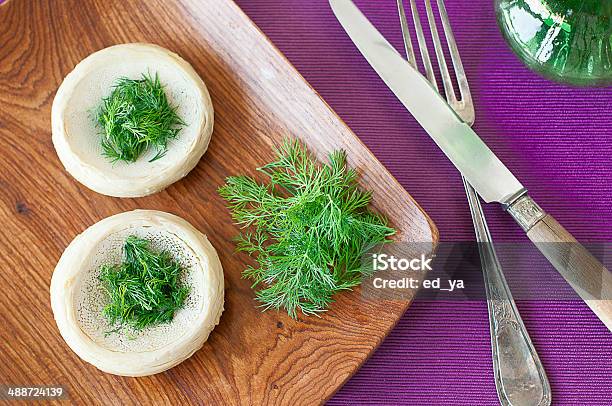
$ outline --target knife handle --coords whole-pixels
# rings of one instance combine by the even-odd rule
[[[528,237],[592,310],[610,331],[612,331],[612,273],[551,216],[544,211],[532,198],[524,194],[511,203],[506,209],[526,232]]]

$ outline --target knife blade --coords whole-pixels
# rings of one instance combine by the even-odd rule
[[[350,0],[328,0],[338,20],[350,38],[375,71],[485,201],[501,203],[523,229],[531,240],[608,328],[612,332],[612,274],[559,224],[553,217],[548,214],[528,195],[526,190],[511,172],[487,146],[470,126],[465,123],[421,74],[406,61]]]
[[[506,203],[523,191],[523,186],[508,169],[477,135],[468,124],[464,123],[454,111],[432,86],[429,81],[413,68],[377,30],[351,1],[330,1],[333,10],[344,29],[366,59],[400,101],[412,114],[419,123],[486,202]]]

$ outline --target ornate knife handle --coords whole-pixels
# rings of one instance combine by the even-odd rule
[[[516,307],[498,260],[477,194],[470,184],[464,178],[464,184],[470,205],[478,243],[486,290],[489,316],[494,370],[494,374],[498,396],[502,405],[527,406],[546,406],[551,404],[551,390],[546,374]]]
[[[525,231],[527,235],[540,251],[565,279],[611,332],[612,330],[612,273],[600,262],[551,216],[547,213],[530,197],[524,192],[505,208]]]

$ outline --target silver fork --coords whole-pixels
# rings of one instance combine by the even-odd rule
[[[550,387],[546,374],[516,307],[503,273],[493,245],[492,240],[477,193],[469,183],[463,178],[465,188],[477,239],[486,288],[491,338],[494,374],[497,392],[501,404],[521,406],[534,405],[542,406],[551,404],[551,394]],[[437,6],[453,65],[461,98],[457,98],[442,46],[435,16],[430,0],[424,0],[431,34],[445,94],[449,104],[462,119],[471,126],[475,120],[474,108],[467,80],[452,31],[443,0],[437,0]],[[415,0],[409,0],[412,17],[426,76],[434,88],[439,91]],[[396,0],[408,62],[418,71],[418,67],[402,0]]]

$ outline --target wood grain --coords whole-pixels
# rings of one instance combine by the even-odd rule
[[[547,215],[538,222],[527,232],[529,238],[565,279],[612,333],[612,273],[582,245],[559,223],[551,215]]]
[[[328,398],[350,377],[382,340],[410,304],[406,301],[369,301],[362,298],[358,290],[338,296],[332,310],[322,316],[292,320],[283,313],[258,311],[248,282],[239,277],[249,259],[233,253],[232,237],[238,232],[216,191],[227,175],[249,172],[272,158],[271,147],[288,135],[301,138],[321,158],[332,149],[345,148],[350,164],[360,169],[363,185],[374,191],[376,208],[390,217],[400,231],[399,240],[437,242],[437,231],[430,219],[234,3],[227,0],[138,1],[134,0],[12,0],[0,7],[0,282],[3,286],[0,298],[0,384],[65,384],[73,402],[91,404],[318,404]],[[80,231],[106,216],[137,208],[164,210],[181,216],[208,235],[219,254],[225,270],[226,310],[206,345],[186,362],[164,373],[144,378],[124,378],[102,373],[79,359],[62,340],[54,322],[49,303],[49,285],[52,271],[64,248]],[[63,169],[51,144],[50,111],[53,97],[64,76],[84,57],[101,48],[124,42],[151,42],[173,50],[188,60],[207,83],[215,106],[215,128],[210,148],[198,166],[188,176],[157,195],[138,199],[118,199],[96,194],[72,179]]]

